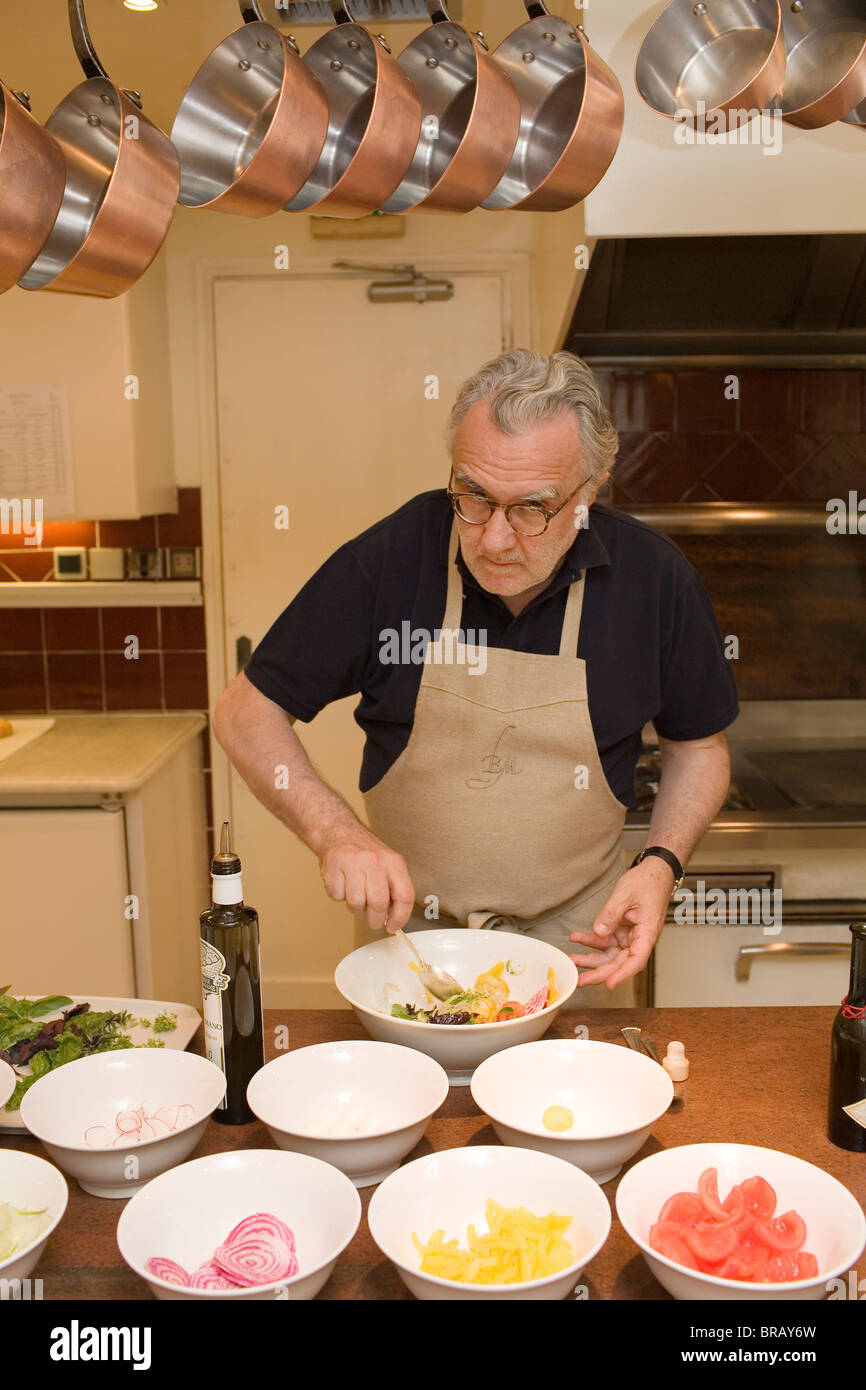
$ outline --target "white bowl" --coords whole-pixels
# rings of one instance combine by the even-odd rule
[[[201,1138],[209,1118],[225,1093],[225,1079],[221,1070],[205,1058],[186,1051],[132,1048],[94,1054],[44,1075],[24,1095],[20,1111],[23,1124],[40,1140],[48,1153],[65,1172],[76,1178],[84,1190],[100,1197],[126,1199],[151,1178],[187,1158]],[[143,1108],[148,1116],[158,1109],[187,1103],[193,1107],[192,1123],[182,1122],[174,1132],[104,1147],[94,1146],[94,1141],[110,1139],[116,1115]],[[84,1141],[87,1130],[92,1143]]]
[[[610,1205],[600,1187],[579,1169],[547,1154],[497,1146],[472,1146],[432,1153],[401,1167],[381,1184],[371,1198],[367,1218],[373,1240],[395,1267],[409,1290],[421,1300],[559,1300],[573,1291],[583,1269],[605,1244],[611,1225]],[[420,1257],[411,1238],[414,1231],[425,1242],[436,1229],[444,1228],[446,1239],[458,1238],[461,1248],[465,1248],[468,1224],[473,1223],[479,1232],[487,1229],[485,1206],[490,1198],[506,1206],[524,1206],[541,1218],[552,1211],[573,1217],[565,1235],[578,1253],[574,1263],[559,1273],[540,1279],[499,1286],[471,1285],[420,1272]]]
[[[264,1122],[278,1147],[322,1159],[343,1171],[358,1188],[380,1183],[419,1142],[434,1112],[442,1105],[450,1089],[446,1073],[431,1057],[390,1044],[370,1041],[349,1041],[307,1046],[288,1053],[264,1066],[250,1081],[246,1096],[252,1112]]]
[[[411,952],[399,938],[392,935],[360,948],[341,961],[335,972],[335,984],[373,1038],[410,1047],[431,1056],[445,1068],[451,1085],[467,1085],[476,1066],[497,1051],[540,1038],[577,987],[577,969],[564,951],[516,933],[453,928],[408,933],[430,964],[442,967],[468,989],[479,975],[504,960],[510,961],[520,973],[504,975],[513,998],[525,1004],[547,981],[547,969],[553,967],[558,1000],[535,1015],[503,1022],[473,1025],[433,1025],[390,1017],[392,1002],[422,1003],[425,997],[416,975],[410,968]]]
[[[0,1107],[4,1106],[13,1092],[17,1081],[16,1073],[10,1065],[4,1061],[0,1059]]]
[[[472,1079],[471,1090],[476,1104],[491,1120],[501,1142],[551,1153],[582,1168],[601,1184],[615,1177],[624,1162],[638,1152],[673,1099],[673,1083],[665,1070],[648,1057],[623,1046],[587,1040],[557,1039],[534,1042],[498,1054],[483,1062]],[[543,1125],[543,1113],[552,1105],[567,1107],[575,1117],[570,1129],[553,1133]]]
[[[32,1211],[46,1210],[48,1224],[36,1239],[0,1262],[0,1280],[27,1279],[40,1257],[49,1237],[60,1221],[66,1209],[68,1198],[68,1186],[57,1168],[43,1159],[25,1152],[3,1149],[0,1153],[0,1199],[21,1210]]]
[[[794,1156],[768,1148],[732,1143],[707,1143],[681,1146],[657,1152],[635,1164],[622,1178],[615,1198],[618,1217],[630,1237],[639,1246],[652,1273],[675,1298],[690,1300],[819,1300],[827,1294],[827,1282],[855,1265],[866,1243],[866,1219],[859,1203],[843,1184],[819,1168]],[[795,1209],[807,1224],[805,1248],[816,1256],[819,1272],[815,1278],[787,1283],[760,1284],[724,1279],[686,1268],[652,1250],[648,1234],[667,1198],[679,1191],[696,1191],[700,1174],[710,1166],[718,1169],[718,1192],[723,1201],[733,1184],[757,1175],[766,1179],[777,1192],[776,1215]]]
[[[192,1160],[156,1178],[133,1197],[121,1214],[117,1231],[118,1248],[125,1261],[148,1285],[157,1298],[167,1300],[223,1300],[312,1299],[328,1280],[340,1254],[352,1240],[360,1224],[361,1204],[355,1187],[335,1167],[305,1155],[254,1149],[226,1152]],[[295,1236],[299,1273],[287,1279],[231,1292],[184,1288],[154,1276],[146,1265],[153,1256],[167,1256],[191,1273],[207,1260],[239,1221],[257,1212],[270,1212],[288,1225]]]

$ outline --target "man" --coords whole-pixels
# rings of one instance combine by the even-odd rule
[[[461,388],[448,429],[452,461],[449,489],[420,495],[336,552],[298,593],[216,705],[215,733],[256,796],[316,854],[327,894],[365,917],[372,930],[462,925],[524,932],[568,951],[582,970],[580,984],[616,987],[643,969],[662,929],[674,882],[725,798],[731,772],[724,730],[738,714],[735,688],[708,595],[674,543],[630,517],[593,503],[612,466],[619,440],[589,368],[575,356],[514,350],[489,363]],[[330,701],[361,692],[356,718],[367,735],[361,776],[369,829],[314,771],[292,726],[311,719]],[[659,738],[663,772],[644,857],[628,868],[620,841],[644,724],[652,720]],[[289,791],[274,791],[273,769],[288,764]]]

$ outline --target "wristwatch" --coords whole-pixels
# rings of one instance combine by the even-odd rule
[[[668,864],[674,874],[675,881],[672,889],[673,893],[680,887],[684,879],[684,869],[677,857],[669,850],[660,846],[650,846],[642,850],[635,858],[630,866],[635,867],[643,861],[648,856],[658,857]]]

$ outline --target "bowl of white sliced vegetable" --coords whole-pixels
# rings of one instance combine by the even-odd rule
[[[69,1189],[62,1175],[55,1166],[43,1159],[25,1152],[4,1149],[0,1151],[0,1279],[6,1289],[10,1280],[20,1280],[28,1278],[39,1259],[51,1234],[66,1211]]]
[[[444,1068],[428,1056],[392,1044],[363,1040],[320,1044],[299,1048],[269,1063],[254,1075],[246,1091],[250,1109],[267,1127],[278,1147],[321,1159],[340,1169],[358,1188],[380,1183],[419,1142],[432,1116],[448,1096],[449,1084]]]

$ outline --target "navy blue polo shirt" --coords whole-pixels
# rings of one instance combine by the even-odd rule
[[[587,577],[577,655],[586,662],[589,711],[604,773],[615,796],[627,806],[634,806],[634,773],[644,725],[651,720],[662,738],[686,741],[713,735],[731,725],[738,712],[736,688],[710,599],[695,570],[672,541],[636,519],[595,503],[551,584],[515,618],[500,598],[483,590],[458,557],[464,588],[462,630],[486,630],[488,646],[541,654],[558,654],[568,588],[585,569]],[[383,633],[402,631],[403,622],[433,635],[444,619],[451,508],[445,489],[421,494],[337,550],[302,588],[255,649],[244,673],[254,686],[296,719],[307,723],[330,702],[360,693],[354,716],[367,737],[359,780],[362,792],[376,785],[407,746],[424,665],[416,661],[382,661]]]

